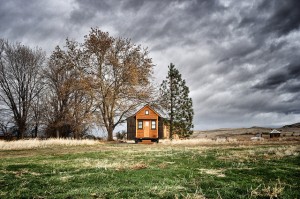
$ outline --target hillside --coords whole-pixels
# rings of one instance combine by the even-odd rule
[[[294,123],[296,124],[286,125],[281,128],[300,128],[300,123]]]
[[[234,138],[238,140],[248,140],[258,134],[263,134],[261,135],[265,138],[269,138],[269,133],[274,129],[272,128],[256,127],[253,127],[249,128],[231,128],[223,129],[209,130],[199,131],[195,130],[191,138],[207,138],[212,139],[225,137],[230,138]],[[280,131],[285,138],[291,137],[295,138],[296,137],[298,138],[300,135],[300,126],[298,128],[297,125],[300,125],[300,122],[296,124],[294,124],[285,126],[281,128],[275,128]]]

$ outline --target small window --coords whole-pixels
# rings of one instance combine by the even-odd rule
[[[145,115],[149,115],[149,110],[146,110],[145,113]]]
[[[156,129],[156,120],[152,120],[151,123],[151,129],[154,130]]]
[[[143,121],[139,120],[138,123],[138,129],[143,129]]]

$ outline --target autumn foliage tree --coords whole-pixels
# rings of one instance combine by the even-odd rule
[[[66,130],[74,132],[77,135],[84,131],[85,124],[97,123],[106,129],[109,140],[113,140],[113,132],[116,126],[125,121],[126,118],[133,113],[140,104],[147,101],[151,95],[152,89],[150,80],[153,67],[151,59],[148,56],[148,51],[131,43],[130,39],[116,38],[112,38],[109,34],[98,29],[91,29],[90,34],[86,36],[83,44],[67,40],[66,47],[66,51],[58,47],[54,50],[49,60],[48,68],[45,72],[49,91],[48,98],[48,103],[51,107],[48,120],[51,133],[55,129],[57,136]]]
[[[148,52],[147,50],[133,44],[129,39],[117,38],[112,37],[106,32],[102,32],[101,30],[92,28],[89,35],[85,36],[84,46],[86,55],[89,59],[88,63],[90,79],[92,80],[92,86],[95,99],[95,112],[98,116],[100,125],[104,126],[107,131],[108,136],[108,140],[113,140],[113,131],[117,125],[125,121],[126,117],[132,114],[141,103],[148,101],[152,93],[152,89],[150,80],[153,68],[152,60],[148,56]]]
[[[50,57],[48,64],[48,68],[44,71],[44,75],[47,93],[44,97],[45,105],[46,106],[45,111],[44,119],[47,126],[47,135],[53,137],[69,137],[72,133],[75,138],[81,137],[87,129],[88,127],[91,116],[93,101],[93,97],[88,79],[84,71],[85,69],[85,56],[78,43],[67,39],[66,43],[65,50],[57,46],[55,50]]]

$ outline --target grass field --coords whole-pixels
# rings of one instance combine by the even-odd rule
[[[114,143],[106,144],[100,143],[72,145],[66,144],[45,145],[23,149],[3,148],[0,142],[0,198],[224,198],[300,198],[300,157],[299,142],[243,142],[225,143],[185,142],[171,143],[167,142],[153,145],[119,144]]]

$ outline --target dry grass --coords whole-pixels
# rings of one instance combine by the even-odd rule
[[[233,138],[227,138],[229,139],[223,138],[210,139],[208,138],[196,138],[192,139],[187,139],[179,140],[181,139],[176,140],[172,140],[172,141],[168,139],[162,140],[160,140],[160,144],[161,143],[164,145],[191,145],[208,144],[220,144],[229,143],[233,143],[237,142],[237,140]]]
[[[205,174],[214,175],[218,177],[225,177],[224,170],[225,169],[200,169],[198,170],[202,173],[200,174]]]
[[[75,164],[83,168],[104,168],[105,170],[109,169],[113,169],[122,170],[123,168],[127,168],[131,166],[131,165],[129,162],[123,161],[120,159],[113,161],[112,160],[103,158],[103,159],[84,158],[83,158],[80,158],[75,160]]]
[[[270,185],[271,184],[267,185],[263,184],[264,185],[260,185],[256,188],[251,191],[251,196],[256,198],[259,197],[267,197],[271,199],[276,198],[277,198],[281,195],[284,190],[285,186],[283,183],[282,184],[278,178],[277,182]]]
[[[99,141],[91,140],[84,140],[64,139],[53,139],[41,140],[35,139],[31,139],[29,140],[21,140],[6,142],[8,141],[0,141],[0,150],[15,150],[26,149],[43,148],[55,146],[78,146],[85,145],[87,146],[99,144]]]
[[[148,165],[146,163],[142,162],[137,162],[131,161],[129,160],[125,161],[121,159],[116,159],[112,161],[111,159],[103,159],[97,160],[99,159],[85,158],[75,159],[75,164],[83,168],[104,168],[105,170],[109,169],[113,169],[118,171],[125,170],[137,170],[144,169],[148,168]]]
[[[207,198],[203,195],[201,194],[203,193],[195,193],[193,194],[189,194],[185,195],[181,194],[180,196],[176,195],[175,198],[176,199],[180,198],[187,199],[205,199]]]
[[[132,170],[136,170],[145,169],[148,167],[147,164],[143,163],[144,162],[140,162],[136,164],[134,164],[131,168]]]
[[[218,159],[223,160],[233,160],[237,162],[237,163],[241,163],[249,161],[256,161],[256,159],[258,159],[262,158],[265,160],[280,159],[289,156],[298,156],[300,151],[300,149],[298,146],[290,145],[286,145],[282,146],[275,146],[267,148],[263,148],[247,147],[242,151],[232,151],[228,154],[220,152],[219,151],[218,158]]]

